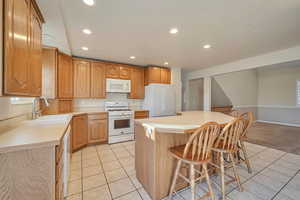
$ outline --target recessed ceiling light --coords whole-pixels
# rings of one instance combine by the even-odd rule
[[[211,45],[207,44],[203,46],[204,49],[208,49],[211,48]]]
[[[85,51],[89,50],[88,49],[88,47],[82,47],[81,49]]]
[[[166,62],[165,61],[164,65],[168,65],[170,63]]]
[[[178,29],[177,28],[174,28],[170,29],[169,33],[171,34],[175,34],[178,33]]]
[[[130,59],[135,59],[137,57],[134,56],[130,56]]]
[[[94,0],[83,0],[83,2],[89,6],[93,6],[95,4]]]
[[[89,35],[90,34],[93,32],[89,29],[83,29],[82,32]]]

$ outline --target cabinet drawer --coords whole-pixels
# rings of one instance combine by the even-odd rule
[[[134,118],[137,119],[149,118],[149,111],[145,110],[141,111],[135,111],[135,115]]]
[[[107,113],[100,113],[98,114],[89,114],[88,117],[89,120],[96,120],[107,119]]]

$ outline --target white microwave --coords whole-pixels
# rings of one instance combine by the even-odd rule
[[[130,93],[131,89],[131,81],[129,80],[113,79],[106,79],[106,92],[109,92],[113,93],[111,92],[120,93]]]

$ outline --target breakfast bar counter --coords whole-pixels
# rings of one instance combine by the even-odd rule
[[[186,144],[187,141],[190,135],[195,129],[208,122],[213,121],[224,125],[234,119],[232,117],[221,113],[214,112],[192,111],[190,112],[183,112],[179,115],[175,116],[151,118],[147,119],[137,120],[135,122],[136,152],[135,151],[136,161],[135,159],[136,176],[153,200],[158,200],[167,196],[169,191],[170,186],[174,169],[176,165],[175,161],[172,157],[168,150],[171,147]],[[185,187],[187,184],[179,181],[176,187],[178,189]]]

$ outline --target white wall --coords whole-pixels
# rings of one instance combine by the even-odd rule
[[[176,111],[178,112],[182,111],[182,81],[181,76],[182,76],[181,72],[182,72],[181,68],[171,68],[171,83],[174,87],[175,88],[176,100]]]
[[[272,68],[268,67],[259,69],[257,70],[258,74],[258,105],[279,106],[290,106],[294,107],[297,105],[296,100],[296,81],[300,79],[300,63],[299,66],[272,67]]]
[[[253,70],[248,70],[230,73],[219,75],[214,77],[214,78],[219,85],[223,90],[227,96],[231,101],[234,107],[248,106],[257,105],[257,83],[258,85],[256,70],[252,69]]]
[[[189,80],[189,98],[188,103],[186,107],[186,110],[203,110],[204,102],[204,79],[203,78],[199,79]]]
[[[214,78],[212,78],[211,91],[211,106],[214,107],[232,106],[232,102],[231,101],[225,93],[224,91],[218,83]]]
[[[257,113],[258,120],[289,124],[300,125],[300,107],[297,107],[296,98],[296,81],[300,79],[300,63],[298,66],[293,64],[291,66],[287,65],[283,66],[270,67],[262,68],[257,70],[258,78],[258,115]]]

